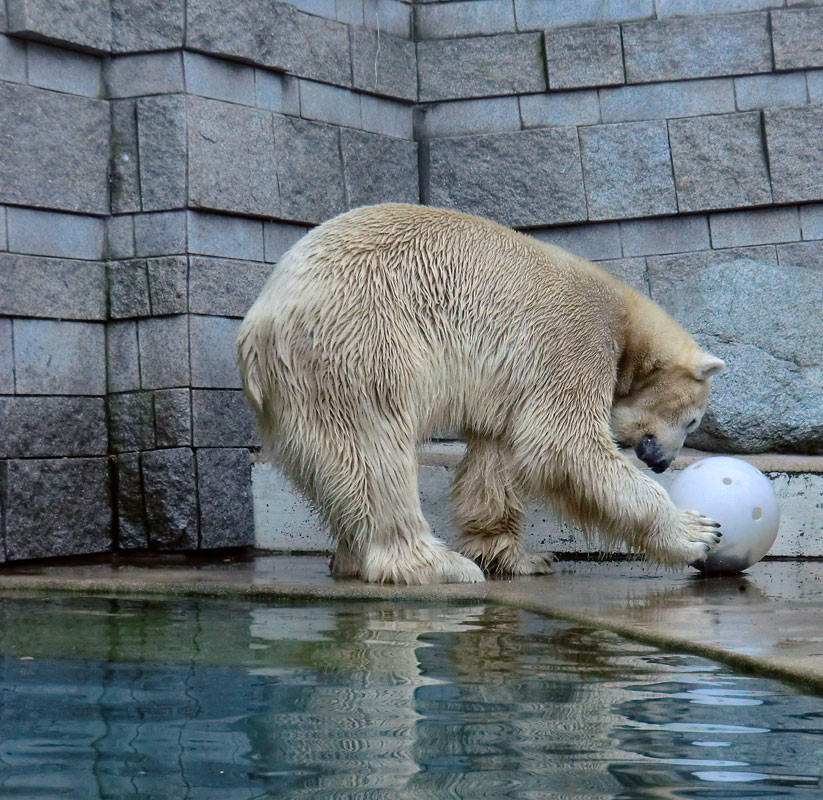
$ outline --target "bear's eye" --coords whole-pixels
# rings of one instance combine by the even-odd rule
[[[697,418],[693,418],[688,424],[687,428],[688,430],[692,430],[696,428],[697,427],[699,422]]]

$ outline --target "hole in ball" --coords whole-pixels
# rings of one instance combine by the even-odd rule
[[[722,484],[729,485],[733,483],[732,479],[728,477],[724,477],[722,481],[724,483]]]
[[[755,520],[759,520],[762,516],[762,508],[760,507],[754,507],[752,511],[752,518]]]

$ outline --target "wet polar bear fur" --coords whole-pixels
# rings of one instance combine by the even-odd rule
[[[528,497],[546,496],[563,515],[611,541],[621,541],[663,565],[684,565],[704,556],[718,541],[717,524],[699,514],[676,509],[663,489],[621,455],[616,443],[630,445],[659,472],[666,468],[705,410],[711,378],[724,364],[699,348],[686,331],[655,304],[588,261],[487,220],[453,211],[412,205],[388,204],[355,209],[314,228],[285,254],[243,322],[238,335],[238,355],[245,391],[256,413],[265,450],[320,507],[338,544],[332,571],[369,581],[417,584],[483,581],[483,571],[527,575],[552,571],[548,558],[526,552],[519,539]],[[460,429],[468,448],[457,472],[453,493],[462,556],[435,538],[422,514],[418,492],[418,443],[442,428]]]

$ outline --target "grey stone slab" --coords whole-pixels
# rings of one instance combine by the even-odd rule
[[[33,86],[92,97],[101,97],[103,84],[102,77],[102,60],[97,56],[75,52],[31,41],[28,45],[28,83]]]
[[[190,310],[195,314],[243,317],[259,294],[271,270],[271,264],[262,262],[232,260],[190,256],[189,286]]]
[[[79,458],[75,459],[33,459],[9,461],[6,466],[5,499],[6,556],[10,560],[53,557],[104,552],[113,547],[112,491],[107,458]]]
[[[706,17],[676,18],[624,25],[622,29],[627,83],[636,83],[770,72],[772,68],[772,57],[768,13],[756,13]]]
[[[110,0],[112,24],[112,52],[116,53],[165,50],[179,48],[183,45],[185,12],[185,0]]]
[[[144,97],[136,101],[139,154],[139,170],[142,206],[143,211],[154,211],[185,207],[187,199],[187,163],[186,110],[184,98],[179,95]]]
[[[241,384],[236,362],[235,342],[240,320],[221,317],[192,315],[190,321],[191,373],[192,373],[191,386],[199,388],[240,388]]]
[[[621,123],[580,128],[581,152],[589,215],[590,219],[611,219],[673,213],[677,210],[666,125],[663,121]]]
[[[800,207],[800,215],[802,234],[803,240],[810,240],[823,239],[823,204],[811,204]]]
[[[159,317],[138,320],[142,389],[152,389],[183,387],[188,386],[190,373],[189,367],[188,316],[182,315],[170,317]]]
[[[625,83],[620,27],[615,25],[595,27],[563,29],[547,32],[545,36],[545,45],[549,86],[552,90],[617,85]]]
[[[0,314],[19,316],[89,320],[104,320],[106,316],[106,281],[105,266],[98,262],[68,261],[0,253]]]
[[[620,258],[622,254],[619,223],[597,223],[571,226],[554,227],[544,230],[536,230],[530,231],[530,235],[549,244],[562,248],[574,254],[590,260],[596,260]]]
[[[6,210],[4,206],[0,206],[0,250],[7,250],[7,235]]]
[[[191,52],[183,52],[185,75],[185,88],[188,93],[221,100],[253,106],[255,102],[255,81],[254,68],[250,66]]]
[[[669,121],[669,131],[679,207],[681,211],[695,211],[767,204],[772,200],[759,112],[746,112],[737,114],[722,115],[673,120]]]
[[[187,243],[187,226],[186,211],[175,211],[140,214],[134,216],[134,247],[138,256],[151,256],[186,253]]]
[[[548,29],[576,25],[586,25],[647,19],[655,16],[654,0],[595,0],[577,0],[573,3],[566,0],[514,0],[516,18],[519,30],[540,29]]]
[[[105,80],[108,98],[125,98],[159,94],[179,93],[184,91],[183,62],[181,51],[167,52],[144,53],[133,55],[125,55],[111,58],[106,65]]]
[[[810,103],[823,103],[823,70],[811,70],[806,72],[807,85]]]
[[[477,0],[473,2],[454,2],[420,5],[416,10],[414,22],[416,39],[438,39],[509,32],[514,32],[516,28],[513,3],[508,0]]]
[[[146,265],[148,278],[151,312],[153,316],[178,314],[185,313],[188,309],[188,265],[186,256],[181,255],[146,259]]]
[[[735,78],[735,90],[738,110],[746,110],[787,106],[802,105],[806,103],[807,93],[805,74],[801,72],[794,73],[761,75]]]
[[[705,115],[735,111],[734,79],[726,78],[627,86],[612,89],[604,88],[599,92],[602,122],[615,122]]]
[[[337,87],[312,81],[300,79],[299,83],[301,115],[306,118],[313,119],[356,128],[361,127],[361,113],[360,94],[347,88]]]
[[[217,214],[187,211],[188,248],[190,253],[249,260],[263,261],[263,222]]]
[[[380,33],[362,28],[353,28],[351,34],[353,87],[359,90],[390,97],[412,101],[417,99],[418,84],[417,61],[415,47],[413,43],[405,39]]]
[[[248,451],[243,449],[199,449],[197,453],[197,469],[201,541],[201,548],[243,547],[254,545],[254,518],[251,485],[251,464]]]
[[[20,319],[13,322],[16,387],[18,393],[37,395],[61,394],[76,395],[102,395],[106,393],[105,344],[105,325],[96,323]]]
[[[350,0],[335,0],[335,17],[338,21],[353,25],[360,26],[364,25],[364,17],[363,2],[350,2]]]
[[[275,163],[275,134],[271,112],[218,101],[192,97],[188,99],[188,198],[191,206],[213,210],[270,216],[278,216],[280,212],[280,200]]]
[[[364,24],[374,30],[386,31],[400,37],[412,39],[412,4],[401,0],[363,0],[363,8]],[[345,0],[337,0],[338,10]]]
[[[61,0],[57,2],[50,0],[6,0],[8,32],[59,43],[74,45],[95,52],[108,53],[111,43],[111,14],[108,0]]]
[[[94,214],[109,214],[108,166],[109,158],[109,105],[104,101],[9,83],[0,84],[0,202]]]
[[[266,262],[277,262],[284,253],[310,230],[308,226],[295,225],[277,222],[265,222],[264,227],[265,258]]]
[[[192,395],[193,431],[194,443],[195,447],[252,447],[260,445],[260,438],[257,432],[255,418],[242,390],[210,390],[194,389]]]
[[[162,448],[190,446],[192,442],[192,424],[191,393],[187,387],[154,391],[154,408],[155,432],[157,447]]]
[[[172,448],[153,451],[141,454],[141,468],[144,500],[149,542],[151,547],[168,550],[184,550],[197,549],[198,543],[197,494],[193,451],[189,448]]]
[[[108,296],[109,314],[112,319],[117,319],[150,316],[150,304],[147,273],[145,260],[126,260],[108,263]]]
[[[108,451],[107,421],[103,397],[0,397],[0,458],[33,458],[106,455]]]
[[[733,247],[796,241],[800,240],[801,234],[799,213],[796,207],[779,208],[739,211],[710,215],[712,246],[716,248]]]
[[[143,391],[113,394],[108,396],[107,401],[110,443],[110,447],[113,453],[148,450],[155,448],[154,410],[152,393]]]
[[[782,0],[657,0],[657,14],[658,18],[673,16],[695,16],[703,14],[721,14],[735,12],[754,11],[765,10],[783,6]]]
[[[778,245],[777,250],[779,265],[789,268],[801,268],[823,272],[823,241],[807,241],[806,242]],[[819,327],[815,335],[819,335],[821,329]]]
[[[321,222],[346,209],[344,175],[337,128],[329,125],[275,115],[275,160],[277,164],[277,179],[281,194],[281,204],[280,217],[305,222]]]
[[[231,57],[336,85],[351,86],[351,71],[348,26],[342,23],[303,13],[289,5],[262,0],[244,0],[228,5],[220,0],[190,0],[187,5],[186,46],[193,50]]]
[[[733,262],[742,259],[750,259],[777,266],[778,263],[775,246],[752,246],[748,247],[721,249],[672,255],[665,255],[648,257],[649,274],[667,279],[686,276],[709,268],[716,264]]]
[[[140,455],[136,453],[119,454],[115,459],[117,476],[116,489],[116,508],[117,546],[123,550],[149,548],[140,470]]]
[[[556,125],[587,125],[599,123],[601,117],[597,90],[579,90],[578,91],[523,95],[519,97],[520,110],[522,125],[526,128]]]
[[[620,222],[623,255],[628,256],[654,255],[703,250],[710,248],[709,227],[706,215],[695,215]]]
[[[299,115],[300,111],[299,88],[299,80],[294,77],[257,68],[255,72],[255,99],[258,107],[276,111],[284,114]]]
[[[428,157],[427,176],[423,196],[426,203],[459,209],[495,219],[510,226],[525,227],[580,221],[586,219],[586,206],[576,128],[554,127],[517,133],[484,135],[432,140],[426,147]]]
[[[812,67],[823,67],[823,8],[776,11],[771,12],[772,36],[774,51],[775,69],[780,70],[802,69]]]
[[[426,101],[454,99],[539,92],[546,90],[546,78],[542,54],[542,36],[536,33],[523,33],[439,41],[435,40],[419,42],[417,46],[419,90],[419,100]]]
[[[129,215],[110,216],[106,220],[106,244],[105,257],[109,260],[127,259],[135,256],[134,228],[133,217]]]
[[[648,273],[646,259],[641,257],[626,257],[628,258],[602,260],[597,263],[608,272],[642,294],[649,296]]]
[[[8,36],[0,35],[0,80],[26,83],[26,43]],[[0,20],[2,20],[2,14],[0,14]]]
[[[361,94],[361,123],[364,130],[411,140],[414,136],[413,113],[412,106],[382,98]]]
[[[110,101],[111,118],[110,125],[111,157],[110,176],[111,198],[111,212],[117,214],[139,211],[141,207],[136,103],[131,100]]]
[[[350,207],[387,202],[418,203],[420,198],[417,168],[417,143],[350,129],[344,129],[339,133],[344,172],[347,203]]]
[[[12,332],[12,320],[0,318],[0,394],[14,394],[14,370],[13,355]]]
[[[819,134],[823,125],[823,104],[801,108],[766,110],[764,118],[774,201],[778,203],[817,200],[823,199],[823,183],[818,179],[823,172],[823,140]]]
[[[301,10],[309,13],[327,17],[332,19],[336,19],[336,5],[335,0],[293,0],[290,4]]]
[[[10,251],[25,254],[84,259],[102,259],[104,251],[105,233],[105,221],[98,217],[86,216],[13,207],[7,209],[8,245]]]
[[[495,98],[443,102],[420,107],[416,113],[416,130],[419,138],[445,137],[468,134],[495,133],[520,130],[521,124],[518,97],[501,97]],[[551,97],[551,95],[539,95],[538,97]]]
[[[109,322],[106,328],[107,371],[107,388],[109,392],[137,391],[140,387],[139,350],[137,336],[137,326],[135,321]]]

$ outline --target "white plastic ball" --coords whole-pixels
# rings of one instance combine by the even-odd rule
[[[740,572],[761,560],[767,553],[776,539],[779,525],[779,507],[771,483],[763,473],[748,462],[732,457],[718,456],[699,460],[683,470],[674,480],[669,490],[670,498],[680,509],[697,511],[721,524],[722,540],[709,554],[706,559],[692,563],[693,567],[710,574],[731,574]]]

